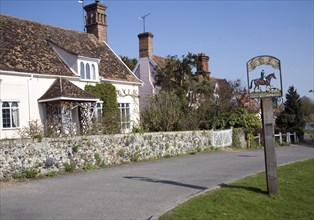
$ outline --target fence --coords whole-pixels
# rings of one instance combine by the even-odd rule
[[[279,143],[282,144],[283,142],[283,136],[286,136],[286,144],[288,144],[292,143],[291,140],[291,136],[293,136],[293,143],[298,143],[298,138],[296,134],[296,132],[291,133],[289,132],[288,132],[285,134],[284,135],[280,132],[279,134],[275,134],[275,138],[278,137],[279,137]]]
[[[212,134],[212,146],[215,147],[222,147],[231,146],[232,144],[232,127],[231,129],[219,131],[213,131]]]

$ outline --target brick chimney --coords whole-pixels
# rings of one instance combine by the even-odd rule
[[[85,16],[86,21],[86,25],[85,26],[88,34],[89,33],[94,34],[98,39],[98,40],[107,42],[107,28],[106,17],[105,12],[107,8],[104,4],[100,3],[99,0],[95,0],[95,3],[94,3],[84,6],[84,8],[86,12],[86,18]]]
[[[148,32],[145,32],[138,35],[139,41],[139,58],[148,57],[152,57],[153,55],[153,39],[154,35],[152,33]]]
[[[208,61],[209,63],[209,57],[204,53],[200,53],[199,55],[198,53],[198,58],[200,62],[200,66],[199,66],[197,71],[200,72],[209,72],[209,66]]]

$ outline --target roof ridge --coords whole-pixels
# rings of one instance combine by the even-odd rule
[[[53,28],[61,29],[67,31],[71,31],[76,32],[82,34],[92,35],[92,34],[84,32],[78,30],[74,30],[69,28],[61,27],[55,25],[49,24],[42,22],[32,20],[24,18],[22,18],[10,15],[0,13],[0,16],[10,17],[16,19],[25,21],[38,24],[39,25],[43,26],[47,26]]]

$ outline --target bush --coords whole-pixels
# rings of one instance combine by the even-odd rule
[[[24,173],[23,173],[16,172],[12,173],[11,177],[14,179],[21,179],[26,178],[26,174]]]
[[[132,156],[131,159],[132,162],[137,162],[139,159],[139,152],[136,151]]]
[[[48,172],[47,175],[48,177],[52,177],[58,175],[58,171],[52,170]]]
[[[24,173],[26,178],[33,178],[37,176],[39,172],[39,170],[34,168],[29,168],[31,169],[27,169],[22,172]]]
[[[44,136],[44,131],[43,126],[39,120],[33,120],[29,122],[29,126],[26,126],[20,129],[19,129],[18,133],[21,139],[22,138],[32,138],[33,140],[37,139],[40,143],[41,142]]]
[[[94,156],[94,157],[96,161],[97,166],[100,166],[102,161],[102,159],[99,153],[95,153]]]
[[[126,149],[122,148],[118,150],[120,151],[117,152],[117,154],[119,157],[123,157],[125,154],[125,150]]]
[[[68,172],[74,172],[76,168],[76,165],[74,161],[69,162],[71,163],[64,163],[65,171]]]
[[[240,138],[239,136],[241,132],[242,132],[244,131],[240,128],[233,128],[232,139],[232,147],[237,148],[241,148],[241,143]]]
[[[85,171],[92,170],[95,168],[93,164],[89,163],[84,164],[84,167],[83,168]]]
[[[181,109],[182,107],[182,103],[179,97],[173,92],[168,92],[162,91],[157,95],[153,96],[146,105],[144,110],[141,113],[141,126],[144,130],[152,132],[161,131],[170,131],[177,130],[178,124],[182,117],[182,113]]]

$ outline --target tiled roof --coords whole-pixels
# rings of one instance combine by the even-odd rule
[[[167,62],[167,58],[165,57],[164,57],[153,55],[152,58],[152,60],[156,63],[158,67],[162,69],[163,68],[165,68]]]
[[[60,78],[56,79],[50,87],[43,96],[38,99],[39,101],[50,100],[62,100],[60,99],[66,100],[77,99],[81,100],[85,100],[98,99],[98,98],[83,90],[78,87],[63,77],[58,77]]]
[[[125,66],[109,47],[104,42],[100,42],[94,35],[72,30],[64,29],[27,20],[4,15],[0,15],[0,53],[1,57],[0,62],[0,70],[14,71],[32,73],[69,76],[76,76],[59,57],[48,42],[52,42],[61,48],[69,52],[80,56],[100,59],[99,68],[99,74],[105,79],[140,82]]]

